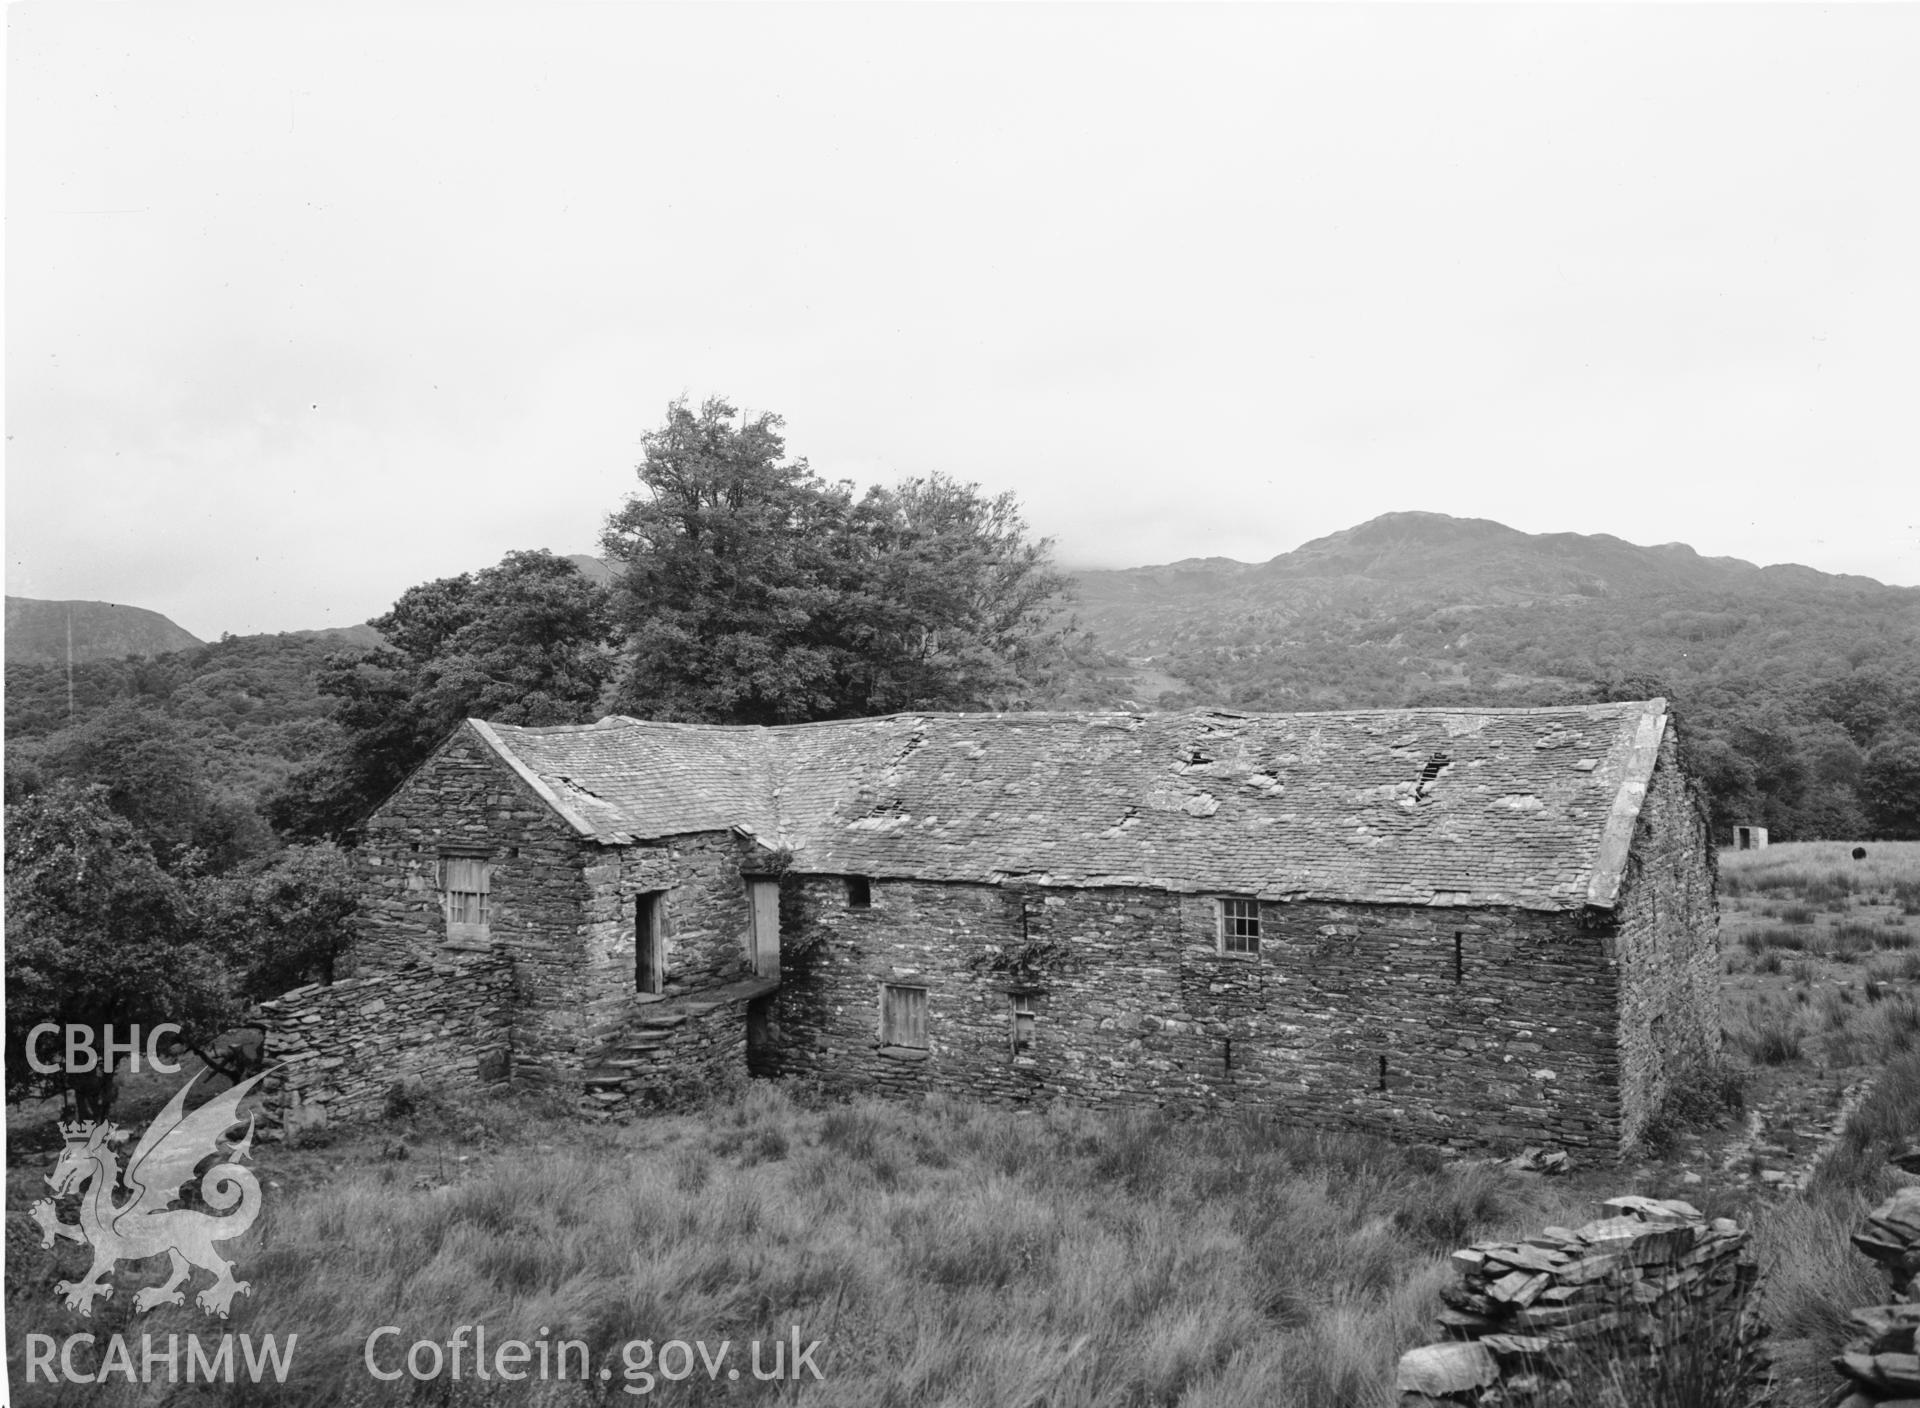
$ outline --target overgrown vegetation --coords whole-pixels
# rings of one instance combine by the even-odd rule
[[[299,1391],[275,1401],[336,1403],[368,1389],[362,1346],[380,1324],[403,1323],[406,1337],[447,1340],[456,1325],[486,1322],[491,1337],[577,1338],[620,1375],[620,1346],[632,1339],[783,1339],[824,1340],[817,1401],[843,1403],[1340,1405],[1384,1403],[1398,1351],[1426,1335],[1449,1250],[1465,1238],[1583,1217],[1583,1193],[1492,1168],[1446,1169],[1431,1155],[1369,1139],[1314,1134],[1262,1119],[1176,1124],[1154,1115],[1010,1111],[930,1098],[920,1109],[879,1102],[804,1108],[778,1087],[760,1083],[707,1112],[610,1129],[466,1104],[432,1111],[412,1094],[403,1115],[417,1124],[410,1158],[341,1159],[342,1149],[267,1152],[264,1168],[290,1188],[270,1205],[242,1262],[256,1292],[236,1302],[233,1332],[300,1332]],[[66,1324],[46,1288],[55,1255],[37,1251],[7,1310],[15,1338]],[[774,1384],[705,1384],[698,1375],[675,1393],[685,1403],[788,1401]],[[144,1317],[149,1334],[203,1328],[178,1310]],[[62,1402],[132,1402],[112,1387],[63,1390]],[[103,1305],[99,1334],[126,1327],[126,1294]],[[441,1155],[431,1128],[460,1131],[465,1163]],[[471,1381],[435,1402],[490,1402]],[[595,1384],[547,1401],[601,1402]]]
[[[196,851],[176,852],[171,869],[159,863],[147,835],[113,808],[108,789],[62,780],[6,807],[7,947],[6,1067],[8,1098],[57,1089],[71,1092],[82,1118],[105,1119],[116,1090],[116,1057],[98,1070],[41,1075],[26,1060],[25,1039],[42,1022],[94,1030],[93,1050],[105,1052],[107,1030],[177,1024],[187,1043],[204,1052],[247,1003],[311,980],[331,980],[346,954],[357,896],[340,853],[333,846],[297,846],[223,874],[207,873]]]
[[[1691,1063],[1671,1073],[1663,1100],[1644,1125],[1639,1140],[1645,1151],[1659,1158],[1674,1152],[1683,1133],[1717,1126],[1744,1113],[1750,1076],[1742,1066],[1718,1054],[1712,1058]]]

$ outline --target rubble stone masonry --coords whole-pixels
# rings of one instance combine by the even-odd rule
[[[473,1087],[503,1084],[507,1075],[508,1008],[512,994],[511,974],[503,953],[482,950],[407,961],[394,968],[326,985],[308,985],[259,1005],[254,1014],[264,1029],[263,1056],[267,1066],[280,1068],[265,1082],[269,1127],[291,1132],[307,1126],[371,1119],[380,1115],[392,1087],[422,1081]]]
[[[1694,1068],[1717,1052],[1721,1042],[1720,956],[1714,856],[1704,806],[1678,766],[1673,730],[1665,733],[1639,816],[1620,904],[1606,930],[1621,973],[1618,1043],[1620,1054],[1624,1138],[1633,1139],[1664,1097],[1672,1077]]]
[[[806,1074],[832,1089],[909,1095],[934,1089],[1009,1102],[1063,1098],[1087,1105],[1252,1106],[1307,1123],[1473,1146],[1517,1141],[1606,1148],[1637,1132],[1675,1071],[1718,1048],[1717,923],[1704,819],[1666,732],[1648,783],[1617,908],[1577,910],[1476,905],[1260,900],[1258,952],[1222,952],[1220,901],[1239,896],[1129,887],[1019,885],[788,872],[781,878],[778,975],[769,949],[756,978],[749,869],[780,862],[731,829],[645,841],[579,835],[549,802],[568,777],[533,784],[471,728],[461,728],[373,815],[353,855],[365,900],[354,984],[286,996],[273,1019],[281,1044],[329,1075],[289,1087],[354,1109],[439,1053],[449,1074],[504,1064],[514,1082],[546,1084],[604,1110],[664,1100],[678,1081],[728,1080],[743,1062],[761,1075]],[[451,862],[484,862],[489,920],[483,933],[450,927],[443,884]],[[649,915],[661,931],[660,992],[641,992],[637,945]],[[401,1027],[417,1011],[431,1035],[411,1045]]]
[[[1216,898],[1132,889],[1035,890],[874,880],[870,909],[850,909],[844,879],[789,876],[787,966],[753,1065],[758,1072],[814,1075],[830,1088],[909,1093],[933,1090],[1018,1100],[1066,1097],[1087,1105],[1255,1106],[1315,1125],[1369,1129],[1466,1145],[1521,1140],[1610,1146],[1620,1131],[1620,1072],[1614,1018],[1621,985],[1604,941],[1575,915],[1405,906],[1262,903],[1259,953],[1247,956],[1220,953]],[[926,1049],[881,1044],[881,987],[890,984],[926,989]],[[1034,1008],[1031,1045],[1014,1051],[1015,995]]]
[[[459,955],[463,941],[450,940],[440,876],[441,859],[449,854],[485,860],[490,879],[488,940],[512,975],[512,998],[500,1010],[513,1081],[584,1092],[586,1073],[601,1066],[610,1023],[628,1010],[635,991],[636,902],[644,893],[663,892],[666,997],[673,998],[736,982],[749,976],[747,891],[740,867],[746,844],[731,831],[676,838],[666,842],[616,847],[581,838],[478,736],[463,727],[372,816],[352,856],[364,898],[355,969],[364,976]]]

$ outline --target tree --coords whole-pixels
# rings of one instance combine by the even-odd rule
[[[602,538],[605,551],[625,568],[615,584],[616,613],[627,634],[627,665],[616,696],[616,708],[648,717],[693,721],[771,724],[834,716],[836,682],[847,666],[844,643],[835,638],[834,608],[849,572],[851,490],[822,482],[803,461],[785,461],[781,418],[768,412],[735,426],[736,408],[715,397],[693,412],[683,400],[670,405],[666,425],[643,437],[644,459],[637,472],[645,490],[611,516]]]
[[[250,873],[227,877],[209,886],[207,921],[232,965],[238,992],[245,1001],[259,1001],[311,982],[332,984],[351,947],[359,894],[342,851],[330,843],[291,847]]]
[[[130,821],[165,867],[225,869],[263,850],[272,840],[249,804],[210,788],[200,750],[169,715],[145,703],[119,700],[89,720],[51,736],[38,756],[39,771],[45,776],[101,785],[109,808]]]
[[[1876,835],[1884,839],[1920,839],[1920,734],[1895,734],[1871,749],[1863,769],[1860,793]]]
[[[624,569],[615,586],[616,610],[628,636],[628,662],[616,695],[617,708],[648,717],[714,722],[776,724],[916,709],[963,709],[1025,704],[1067,660],[1071,630],[1062,610],[1066,581],[1049,566],[1050,543],[1030,541],[1013,495],[988,496],[940,474],[870,491],[856,505],[849,485],[824,483],[803,460],[786,460],[780,417],[767,413],[748,420],[717,397],[694,411],[683,401],[670,405],[665,425],[644,437],[645,459],[636,469],[643,489],[609,519],[602,545]]]
[[[431,746],[413,704],[414,676],[403,656],[388,649],[353,657],[336,656],[317,674],[317,689],[335,701],[335,720],[345,732],[345,738],[315,761],[295,771],[266,805],[269,822],[286,835],[311,839],[339,836],[361,819],[379,800],[393,790]]]
[[[498,565],[478,572],[451,608],[439,601],[421,602],[416,595],[467,581],[465,576],[412,589],[385,615],[371,622],[401,648],[417,669],[420,687],[415,703],[425,730],[436,741],[466,716],[532,726],[589,720],[616,668],[611,603],[606,591],[582,576],[574,564],[543,550],[508,553]]]
[[[847,712],[874,714],[907,710],[1029,706],[1035,682],[1062,656],[1071,627],[1062,608],[1069,581],[1050,566],[1051,540],[1031,541],[1013,493],[984,498],[977,487],[937,475],[870,490],[855,513],[855,565],[843,610],[854,669],[843,701]]]
[[[116,1071],[41,1077],[25,1063],[25,1041],[32,1028],[43,1022],[94,1029],[94,1050],[104,1050],[104,1028],[110,1024],[123,1039],[130,1028],[177,1022],[190,1040],[203,1043],[232,1016],[235,1002],[225,967],[206,935],[188,886],[158,865],[146,840],[108,805],[106,789],[67,781],[55,783],[6,809],[7,979],[7,1098],[52,1088],[72,1090],[82,1119],[104,1119],[112,1104]]]
[[[616,666],[611,608],[606,591],[585,578],[571,562],[543,550],[510,552],[494,567],[409,588],[386,613],[370,622],[390,643],[386,649],[331,660],[319,677],[318,690],[336,700],[335,720],[347,733],[341,745],[294,774],[268,806],[269,818],[288,835],[311,838],[339,836],[393,790],[461,720],[473,716],[533,726],[591,720]]]

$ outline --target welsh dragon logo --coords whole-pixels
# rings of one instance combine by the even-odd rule
[[[197,1075],[178,1091],[140,1137],[123,1177],[111,1142],[117,1127],[93,1120],[61,1127],[67,1144],[47,1182],[57,1196],[83,1188],[78,1225],[59,1221],[52,1198],[35,1202],[30,1213],[43,1232],[42,1247],[52,1247],[56,1238],[91,1243],[95,1259],[85,1279],[55,1284],[67,1308],[90,1317],[95,1299],[111,1297],[114,1288],[105,1281],[120,1260],[141,1260],[165,1254],[170,1258],[171,1277],[163,1286],[144,1288],[134,1298],[136,1312],[185,1301],[181,1287],[196,1266],[212,1273],[216,1280],[196,1295],[196,1304],[209,1313],[226,1319],[234,1294],[250,1291],[250,1283],[233,1278],[232,1265],[215,1251],[214,1243],[242,1235],[256,1220],[262,1199],[258,1180],[241,1163],[251,1155],[254,1125],[249,1117],[247,1130],[200,1179],[200,1196],[224,1217],[190,1208],[170,1208],[198,1164],[211,1155],[223,1155],[219,1141],[240,1119],[238,1108],[245,1095],[269,1072],[260,1072],[186,1114],[184,1106]],[[115,1186],[123,1181],[130,1194],[124,1202],[114,1203]]]

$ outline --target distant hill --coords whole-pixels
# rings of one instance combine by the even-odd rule
[[[1189,559],[1161,566],[1077,572],[1081,619],[1110,648],[1135,656],[1187,650],[1195,627],[1210,636],[1229,626],[1333,625],[1329,612],[1348,627],[1411,609],[1576,605],[1581,602],[1661,599],[1721,607],[1736,599],[1759,605],[1806,598],[1826,602],[1871,600],[1897,612],[1920,610],[1920,589],[1891,588],[1866,577],[1834,575],[1797,565],[1761,566],[1730,557],[1705,558],[1683,543],[1641,547],[1609,535],[1528,534],[1485,519],[1461,519],[1436,512],[1389,513],[1255,565],[1222,558]]]
[[[74,662],[79,663],[136,656],[148,658],[201,645],[202,641],[159,613],[138,607],[95,601],[55,601],[9,596],[5,600],[5,661],[9,664],[64,664],[67,658],[69,619]]]
[[[1488,520],[1404,511],[1385,515],[1258,564],[1209,557],[1144,568],[1078,571],[1078,617],[1104,647],[1126,659],[1128,698],[1144,706],[1220,705],[1250,710],[1467,705],[1532,705],[1662,693],[1675,702],[1721,829],[1734,820],[1755,820],[1785,839],[1894,833],[1887,800],[1906,790],[1901,750],[1920,746],[1920,591],[1794,565],[1760,566],[1734,558],[1705,558],[1683,543],[1642,547],[1608,535],[1527,534]]]
[[[604,587],[610,584],[619,573],[619,569],[600,558],[586,554],[567,554],[565,560],[571,562],[581,574],[596,585]]]
[[[385,637],[371,625],[363,623],[350,626],[304,630],[279,633],[293,639],[328,643],[341,650],[373,650],[385,645]]]

